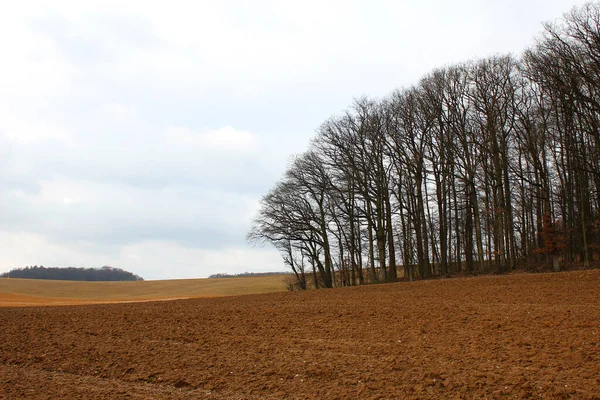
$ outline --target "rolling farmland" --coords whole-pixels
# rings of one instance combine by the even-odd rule
[[[598,399],[600,391],[600,270],[545,274],[519,274],[365,286],[342,289],[137,303],[84,305],[75,307],[0,307],[0,398],[13,399],[79,398],[102,399],[327,399],[344,398],[379,399],[413,398],[426,399],[453,398],[567,398]]]
[[[0,306],[66,305],[142,301],[225,296],[248,294],[255,294],[286,291],[285,285],[286,275],[210,279],[191,279],[152,281],[120,282],[85,282],[63,281],[20,279],[0,279]]]

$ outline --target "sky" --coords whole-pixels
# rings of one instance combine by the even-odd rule
[[[333,115],[340,114],[359,96],[381,97],[412,83],[436,67],[502,53],[520,54],[541,30],[543,21],[553,21],[582,1],[534,0],[431,0],[407,1],[277,0],[117,1],[25,1],[3,3],[0,19],[0,272],[29,265],[89,267],[111,266],[125,269],[148,279],[196,278],[218,273],[282,271],[286,269],[274,248],[248,245],[245,238],[262,197],[282,175],[292,156],[305,150],[319,125]]]

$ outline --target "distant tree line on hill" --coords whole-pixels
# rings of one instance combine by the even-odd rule
[[[295,275],[299,287],[330,287],[396,281],[399,276],[412,280],[457,274],[502,273],[534,265],[556,271],[568,263],[589,267],[600,251],[600,3],[594,2],[572,10],[555,23],[547,23],[534,45],[518,58],[507,54],[435,69],[415,85],[397,90],[382,100],[359,98],[343,113],[322,123],[307,152],[296,156],[280,181],[265,195],[247,238],[254,243],[273,243]]]
[[[287,270],[282,272],[247,272],[236,274],[221,273],[213,274],[208,277],[209,279],[218,278],[227,278],[248,277],[271,276],[275,275],[290,274]]]
[[[130,272],[118,268],[114,268],[109,266],[105,266],[101,268],[76,268],[72,267],[64,268],[37,266],[16,269],[1,274],[0,278],[12,278],[35,279],[83,281],[142,281],[143,278]]]

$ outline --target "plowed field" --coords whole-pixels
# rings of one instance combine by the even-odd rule
[[[567,398],[600,399],[600,270],[548,274],[528,274],[379,285],[345,289],[141,303],[48,307],[0,308],[0,399],[264,399],[523,398]]]

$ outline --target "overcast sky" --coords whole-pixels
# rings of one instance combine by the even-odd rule
[[[329,116],[340,113],[359,95],[382,97],[398,87],[414,83],[432,68],[496,53],[521,53],[541,29],[541,22],[555,19],[583,1],[533,0],[292,1],[232,0],[182,2],[114,1],[52,1],[44,2],[18,1],[3,3],[0,22],[0,272],[28,265],[93,267],[108,265],[123,268],[149,279],[205,277],[216,272],[277,271],[285,269],[277,253],[269,248],[253,248],[244,241],[259,200],[282,174],[291,155],[303,151],[319,125]]]

